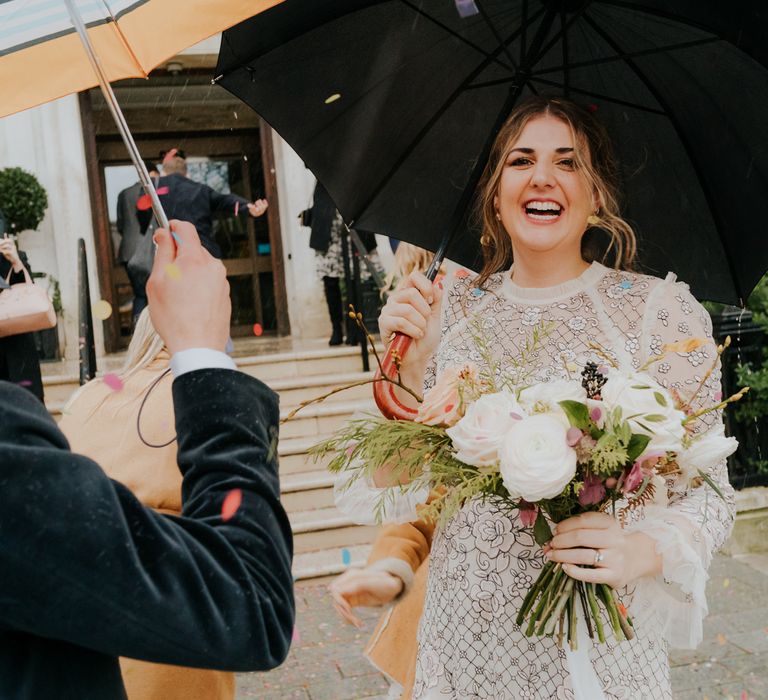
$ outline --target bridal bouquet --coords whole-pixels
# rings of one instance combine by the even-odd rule
[[[747,388],[727,399],[694,412],[691,406],[715,364],[687,399],[660,386],[645,370],[630,371],[588,363],[577,378],[526,384],[522,364],[505,374],[490,363],[483,372],[471,365],[444,370],[421,405],[416,421],[391,421],[373,416],[353,421],[336,435],[315,448],[317,454],[332,453],[331,471],[351,471],[350,482],[384,467],[406,490],[429,486],[435,496],[421,511],[421,517],[443,522],[457,512],[467,500],[480,497],[494,502],[503,510],[519,510],[523,526],[532,528],[537,543],[543,545],[552,538],[550,524],[589,511],[607,511],[624,523],[634,509],[653,502],[665,505],[669,490],[684,490],[705,483],[723,497],[706,472],[736,449],[736,439],[725,437],[720,426],[698,436],[692,429],[701,416],[740,398]],[[577,606],[581,605],[590,637],[605,643],[604,609],[608,625],[617,639],[633,638],[632,621],[609,585],[580,582],[568,576],[559,563],[547,562],[526,596],[517,620],[527,635],[556,635],[561,646],[567,629],[568,642],[575,648]],[[666,346],[664,352],[691,352],[704,341],[691,340]],[[392,489],[387,489],[378,504],[379,515],[384,517]]]

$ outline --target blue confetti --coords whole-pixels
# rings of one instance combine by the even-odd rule
[[[478,298],[483,296],[485,292],[484,291],[484,290],[478,288],[474,288],[471,292],[473,296],[478,297]]]
[[[629,289],[632,287],[632,283],[626,280],[620,283],[620,287],[624,289]]]
[[[347,548],[343,548],[342,551],[342,562],[345,566],[349,566],[351,563],[351,556],[349,551]]]
[[[479,10],[474,0],[455,0],[455,4],[460,17],[464,18],[479,14]]]

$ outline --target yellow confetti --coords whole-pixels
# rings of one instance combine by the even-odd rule
[[[729,587],[730,583],[730,579],[726,578],[723,582],[723,587],[725,588]]]
[[[169,263],[165,265],[164,270],[170,279],[177,280],[181,278],[181,272],[178,267],[175,263]]]
[[[325,99],[325,105],[330,104],[336,101],[341,98],[341,94],[339,93],[334,93]]]
[[[102,299],[97,302],[93,304],[92,309],[93,315],[100,320],[105,320],[109,318],[112,314],[112,305],[107,301]]]

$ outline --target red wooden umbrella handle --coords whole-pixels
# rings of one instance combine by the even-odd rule
[[[414,420],[417,414],[417,410],[403,404],[395,395],[395,385],[386,381],[376,381],[373,385],[373,392],[375,401],[380,411],[387,419]],[[377,380],[383,375],[396,380],[398,371],[395,360],[396,357],[401,364],[412,342],[412,337],[397,332],[387,348],[381,363],[381,369],[376,371]]]

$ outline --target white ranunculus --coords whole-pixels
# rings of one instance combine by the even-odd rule
[[[498,450],[502,440],[513,424],[520,421],[525,413],[518,403],[514,395],[507,391],[483,395],[468,407],[464,416],[452,427],[446,430],[456,450],[456,458],[468,464],[479,467],[493,465],[499,460]]]
[[[677,461],[682,473],[682,479],[687,482],[697,476],[699,471],[708,472],[737,449],[738,441],[734,438],[724,436],[724,426],[720,424],[713,427],[702,435],[694,437],[689,447],[678,452]]]
[[[573,400],[586,404],[587,398],[586,391],[579,381],[560,379],[538,383],[524,389],[520,392],[519,399],[521,405],[529,415],[540,414],[552,414],[569,426],[567,415],[558,403],[564,400]]]
[[[610,411],[621,406],[623,419],[628,420],[633,432],[648,435],[651,439],[645,451],[675,451],[679,451],[685,432],[683,421],[686,417],[683,412],[675,408],[673,399],[667,391],[646,374],[610,369],[606,382],[601,389],[601,397],[606,409]],[[659,420],[651,421],[647,420],[647,415],[658,416]],[[662,404],[657,398],[661,396]]]
[[[567,444],[566,436],[567,428],[560,420],[549,414],[538,414],[516,422],[505,436],[500,451],[500,471],[504,485],[513,497],[519,496],[530,502],[534,502],[559,495],[575,475],[577,458],[575,450]]]

